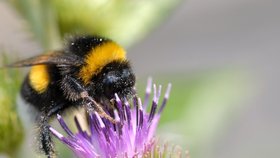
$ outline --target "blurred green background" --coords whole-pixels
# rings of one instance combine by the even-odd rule
[[[93,33],[107,36],[124,45],[128,51],[128,56],[132,63],[137,75],[137,84],[140,94],[144,93],[147,76],[152,76],[156,83],[165,86],[170,81],[173,85],[170,100],[163,114],[158,133],[161,139],[180,146],[184,149],[189,150],[192,158],[245,158],[278,157],[279,138],[280,127],[278,123],[280,119],[278,102],[279,88],[279,59],[280,21],[278,17],[280,1],[248,0],[226,1],[219,0],[211,1],[181,1],[177,0],[133,1],[124,0],[116,1],[96,0],[92,1],[62,0],[39,1],[29,0],[0,1],[0,45],[6,52],[10,52],[9,56],[20,59],[41,53],[42,51],[61,47],[64,36],[81,33]],[[21,151],[25,157],[30,155],[26,152],[30,142],[25,142]],[[22,121],[25,127],[32,128],[24,119]],[[60,154],[67,154],[65,148]]]

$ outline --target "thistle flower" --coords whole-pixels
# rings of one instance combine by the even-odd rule
[[[140,98],[134,97],[131,102],[131,103],[126,100],[122,102],[116,93],[115,96],[117,109],[114,112],[114,116],[117,123],[113,124],[109,121],[100,117],[97,112],[89,113],[89,124],[90,134],[81,128],[81,126],[77,118],[74,118],[78,131],[75,135],[68,127],[61,116],[57,114],[57,118],[61,126],[68,135],[66,137],[51,127],[50,128],[51,133],[71,149],[78,158],[91,158],[104,157],[108,158],[137,157],[161,157],[167,153],[167,149],[166,146],[161,147],[157,145],[157,141],[155,139],[155,132],[162,112],[169,97],[171,87],[171,83],[168,86],[162,103],[159,107],[159,100],[161,93],[161,85],[157,89],[156,85],[153,85],[153,100],[149,110],[147,110],[151,93],[152,81],[149,79],[145,97],[143,105]],[[173,149],[169,154],[173,154],[180,158],[180,152],[174,153]]]

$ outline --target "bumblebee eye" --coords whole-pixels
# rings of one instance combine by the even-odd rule
[[[106,88],[108,86],[109,87],[115,85],[113,84],[117,82],[119,77],[115,76],[117,75],[111,74],[112,75],[108,74],[104,79],[103,82],[103,84]]]
[[[115,91],[116,91],[117,85],[120,79],[115,72],[110,72],[104,77],[103,82],[103,89],[105,93],[105,95],[109,97],[113,96]]]

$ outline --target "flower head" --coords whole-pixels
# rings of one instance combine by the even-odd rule
[[[159,100],[161,93],[161,85],[157,89],[156,85],[153,85],[153,95],[154,95],[151,106],[148,106],[150,98],[152,86],[152,81],[149,79],[145,97],[143,104],[140,98],[134,97],[131,102],[126,100],[122,101],[121,100],[116,93],[115,97],[116,103],[116,108],[114,111],[114,117],[117,122],[118,123],[114,124],[104,118],[101,118],[97,112],[89,113],[89,125],[90,133],[82,129],[80,124],[77,118],[74,119],[78,130],[79,131],[75,134],[69,129],[61,116],[57,114],[57,119],[62,127],[68,135],[66,137],[59,133],[54,128],[50,127],[52,134],[65,144],[80,158],[113,157],[154,157],[155,154],[160,155],[160,150],[158,146],[156,146],[155,133],[160,117],[168,99],[171,87],[171,84],[168,85],[164,98],[160,106],[159,105]]]

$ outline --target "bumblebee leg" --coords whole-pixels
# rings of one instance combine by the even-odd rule
[[[100,104],[99,104],[91,97],[86,93],[88,92],[83,92],[83,94],[81,94],[83,99],[87,100],[86,103],[86,109],[87,107],[88,111],[91,111],[92,109],[96,111],[100,116],[105,118],[109,120],[111,122],[115,124],[116,122],[116,120],[114,119],[104,111]]]
[[[82,85],[78,80],[68,75],[64,77],[61,83],[61,87],[65,94],[69,100],[75,100],[82,99],[84,100],[87,111],[90,111],[95,110],[100,116],[105,118],[114,123],[116,122],[113,118],[104,111],[100,104],[99,104],[90,96],[89,96],[88,92]]]
[[[39,149],[44,152],[44,153],[47,157],[48,158],[55,158],[56,156],[55,149],[51,136],[49,129],[49,125],[48,123],[51,116],[55,114],[59,113],[59,111],[63,109],[64,105],[65,104],[59,104],[61,105],[56,105],[55,108],[51,109],[46,112],[42,112],[38,121],[39,127],[39,140],[40,142]]]
[[[56,157],[54,149],[54,145],[52,141],[49,129],[49,125],[48,123],[49,117],[46,115],[44,114],[40,116],[40,119],[38,123],[39,125],[39,140],[40,142],[39,149],[44,152],[44,153],[48,158],[52,158]]]
[[[76,79],[68,75],[64,76],[61,82],[61,88],[65,96],[68,100],[74,101],[78,100],[82,98],[81,94],[86,91],[85,87]]]

